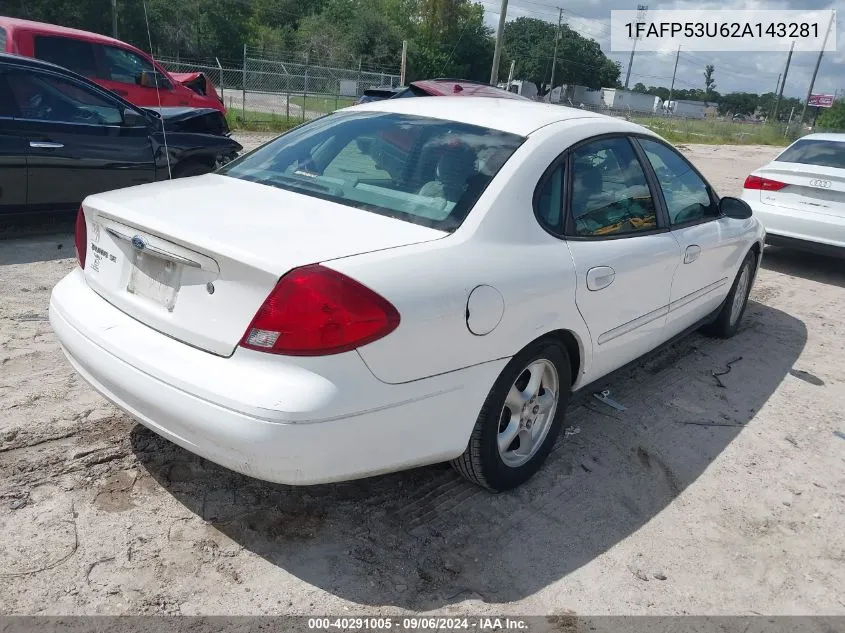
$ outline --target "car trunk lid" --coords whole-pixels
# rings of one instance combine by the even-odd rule
[[[296,267],[357,254],[438,239],[447,233],[290,191],[219,175],[205,176],[129,188],[91,196],[84,203],[88,240],[85,276],[90,287],[117,308],[164,334],[198,348],[223,356],[231,355],[253,317],[282,275]]]
[[[845,217],[845,169],[798,163],[774,162],[755,172],[756,176],[786,184],[778,190],[760,189],[760,199],[762,203],[800,211],[809,211],[841,217]]]

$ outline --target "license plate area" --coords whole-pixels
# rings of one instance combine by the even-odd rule
[[[181,282],[182,266],[175,262],[155,256],[140,250],[133,249],[129,279],[127,286],[127,292],[146,299],[170,312],[174,309]]]

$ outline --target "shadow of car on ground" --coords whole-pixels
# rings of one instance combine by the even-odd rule
[[[845,288],[845,259],[804,251],[772,246],[767,246],[764,252],[762,268],[783,274]]]
[[[369,605],[390,605],[417,610],[440,608],[473,596],[495,604],[527,597],[581,567],[642,527],[696,480],[744,428],[775,391],[803,350],[808,334],[802,321],[765,305],[751,301],[742,330],[732,340],[713,340],[694,334],[614,373],[601,383],[628,409],[621,413],[597,401],[589,394],[577,394],[568,411],[566,429],[542,470],[522,488],[496,496],[464,481],[443,464],[353,482],[307,487],[278,486],[237,474],[193,455],[136,424],[130,439],[137,458],[155,480],[190,510],[243,547],[302,580],[349,601]],[[732,362],[730,372],[715,378],[711,374],[724,372]]]

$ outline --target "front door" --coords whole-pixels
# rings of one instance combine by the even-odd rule
[[[120,47],[98,44],[93,47],[99,56],[102,69],[102,77],[97,83],[120,95],[131,103],[144,107],[191,106],[189,92],[176,89],[164,75],[157,74],[151,62],[133,51]]]
[[[105,93],[77,81],[48,72],[15,69],[6,75],[11,95],[19,114],[12,123],[27,145],[28,207],[32,210],[56,210],[75,209],[87,195],[153,181],[155,177],[155,163],[147,126],[129,127],[123,125],[122,104]]]
[[[672,233],[679,245],[681,256],[672,287],[667,328],[670,335],[675,335],[694,325],[719,307],[729,290],[735,273],[745,253],[746,243],[743,239],[744,231],[739,225],[740,221],[720,216],[717,201],[708,184],[689,162],[674,149],[657,140],[639,137],[636,142],[640,144],[656,176],[665,204]]]
[[[568,163],[571,172],[567,211],[567,242],[577,273],[576,304],[589,328],[593,346],[593,364],[585,378],[588,382],[624,365],[663,342],[671,287],[680,256],[679,244],[666,228],[659,207],[631,141],[627,137],[617,136],[587,141],[572,150]]]

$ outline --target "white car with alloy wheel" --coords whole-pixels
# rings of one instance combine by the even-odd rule
[[[702,326],[713,335],[726,338],[737,332],[761,256],[765,232],[743,200],[718,196],[695,168],[674,148],[642,126],[581,110],[517,100],[465,98],[388,100],[347,108],[299,127],[209,175],[88,196],[78,214],[76,241],[80,265],[51,292],[50,321],[71,364],[95,389],[148,428],[192,452],[248,476],[291,485],[353,479],[448,460],[467,478],[496,492],[517,486],[538,471],[561,430],[570,394],[683,333]]]
[[[794,142],[772,161],[749,175],[745,181],[742,196],[765,227],[769,244],[813,251],[845,258],[845,134],[809,134]]]

